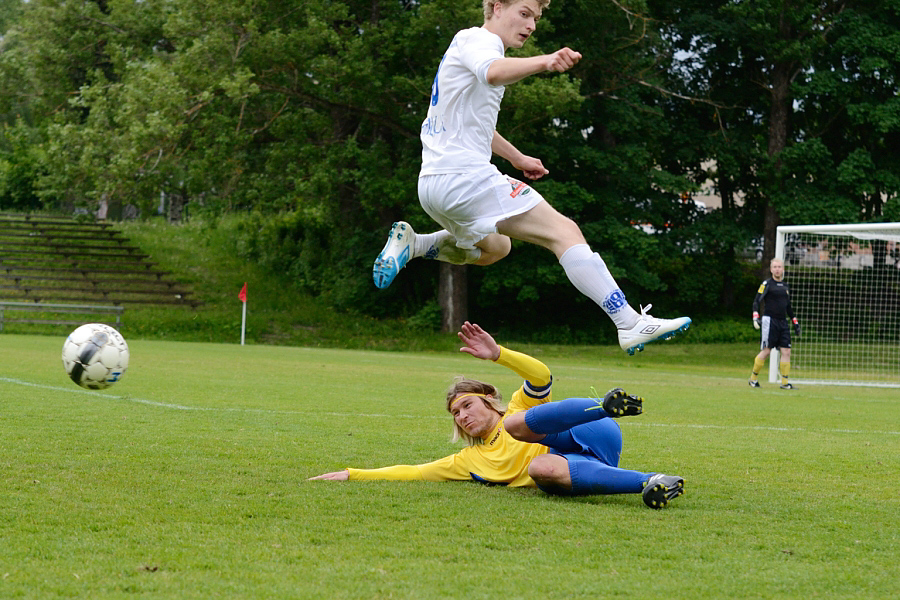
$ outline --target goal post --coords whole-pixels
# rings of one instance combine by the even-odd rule
[[[790,380],[795,383],[900,387],[900,223],[784,226],[777,227],[775,255],[785,263],[785,281],[790,285],[793,310],[801,325],[801,335],[792,337]],[[778,351],[772,351],[768,380],[779,381]]]

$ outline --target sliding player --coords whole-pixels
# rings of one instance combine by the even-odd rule
[[[550,494],[568,495],[641,493],[644,503],[655,509],[664,508],[669,501],[683,493],[683,478],[676,476],[627,470],[618,467],[623,444],[621,432],[613,418],[641,414],[643,399],[626,393],[620,388],[612,389],[602,400],[591,398],[571,398],[558,402],[551,402],[552,375],[546,365],[534,358],[498,345],[490,334],[477,325],[466,322],[458,335],[465,345],[460,351],[505,366],[524,378],[525,382],[513,395],[508,407],[503,406],[500,392],[492,384],[459,377],[447,393],[446,406],[454,420],[454,441],[463,438],[469,445],[457,453],[429,463],[414,465],[397,465],[375,469],[348,469],[323,474],[311,479],[343,481],[376,480],[474,481],[490,485],[516,486],[536,486]]]
[[[800,336],[800,325],[794,314],[791,302],[790,288],[784,280],[784,264],[781,259],[773,258],[770,263],[771,277],[763,281],[753,301],[753,324],[756,329],[761,331],[761,350],[755,358],[749,382],[750,387],[760,387],[758,376],[773,348],[780,348],[780,359],[779,368],[781,376],[781,389],[795,389],[789,381],[790,369],[791,339],[790,327],[792,323],[795,335]],[[764,307],[763,316],[759,313],[761,303]]]
[[[668,338],[688,328],[692,320],[686,317],[669,320],[649,316],[650,304],[638,313],[629,305],[602,258],[589,247],[578,225],[555,210],[535,189],[520,181],[503,175],[490,161],[493,154],[503,157],[529,179],[536,180],[549,173],[539,159],[525,155],[495,130],[505,86],[542,72],[566,72],[581,60],[582,54],[565,47],[551,54],[522,58],[505,58],[507,48],[521,48],[533,32],[549,0],[484,0],[484,26],[459,31],[446,51],[435,77],[429,111],[421,129],[423,160],[418,182],[419,199],[423,209],[444,229],[428,234],[416,234],[406,221],[394,223],[385,247],[374,262],[373,275],[375,286],[386,289],[411,258],[426,257],[456,264],[490,265],[504,258],[511,250],[511,238],[543,246],[554,253],[574,286],[601,307],[617,326],[620,346],[629,354],[642,350],[645,343]]]

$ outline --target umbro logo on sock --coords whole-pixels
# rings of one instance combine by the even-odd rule
[[[661,326],[657,325],[653,324],[654,325],[649,325],[643,328],[640,332],[642,334],[651,335],[657,331],[660,327]]]

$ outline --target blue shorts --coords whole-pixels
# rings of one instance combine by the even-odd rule
[[[623,446],[623,438],[618,424],[610,417],[578,425],[558,435],[553,444],[547,444],[551,449],[549,453],[563,456],[568,461],[597,460],[613,468],[618,466]]]

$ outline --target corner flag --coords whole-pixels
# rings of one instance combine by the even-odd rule
[[[245,344],[246,315],[247,299],[247,283],[245,282],[243,286],[238,295],[238,296],[242,303],[242,313],[241,336],[241,345]]]

